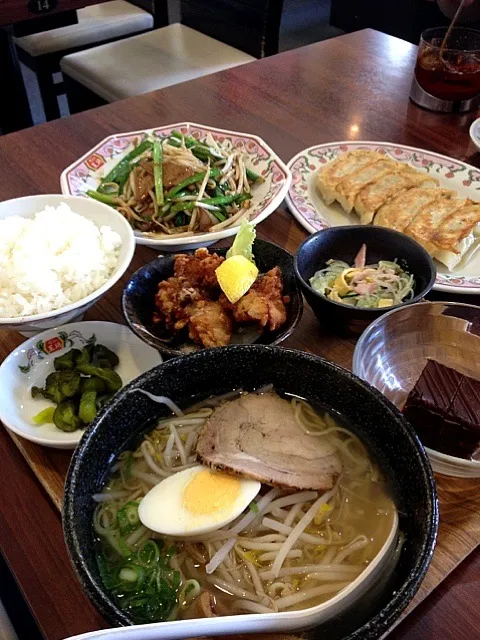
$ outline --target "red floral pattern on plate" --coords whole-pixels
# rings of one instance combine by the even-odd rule
[[[146,130],[113,135],[105,139],[95,147],[85,156],[72,165],[66,170],[62,184],[62,191],[73,195],[82,196],[90,189],[96,189],[107,169],[104,165],[113,160],[118,162],[132,144],[136,144],[148,136],[168,137],[173,130],[179,130],[186,135],[190,135],[198,139],[204,139],[209,133],[216,142],[222,143],[229,142],[234,148],[243,148],[248,157],[249,163],[252,169],[264,177],[267,185],[267,192],[256,198],[253,192],[251,220],[255,220],[282,190],[289,177],[272,152],[263,141],[255,136],[247,134],[227,131],[213,127],[198,125],[190,123],[177,123],[177,124]]]
[[[288,166],[292,172],[292,182],[287,197],[288,206],[299,222],[312,233],[329,227],[328,216],[328,207],[316,205],[314,201],[314,187],[312,173],[317,171],[322,165],[336,158],[339,154],[356,149],[372,149],[396,160],[408,163],[417,168],[437,177],[449,187],[455,189],[468,188],[472,199],[480,200],[480,170],[461,161],[435,153],[406,146],[374,142],[342,142],[317,145],[301,152],[289,162]],[[436,287],[443,290],[476,292],[480,293],[480,276],[455,273],[437,273]]]

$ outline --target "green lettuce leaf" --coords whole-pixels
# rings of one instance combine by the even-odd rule
[[[226,254],[227,259],[233,256],[241,255],[254,264],[253,245],[256,235],[255,227],[254,225],[243,220],[240,228],[231,247]]]

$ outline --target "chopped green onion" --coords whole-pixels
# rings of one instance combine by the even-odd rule
[[[136,529],[140,524],[138,513],[138,502],[131,501],[125,504],[117,513],[117,519],[120,531],[122,535],[127,535]]]
[[[204,179],[206,171],[198,173],[185,179],[175,186],[171,188],[169,192],[165,196],[167,200],[171,199],[176,196],[177,193],[183,190],[190,185],[200,182]],[[214,168],[210,170],[210,177],[214,178],[219,176],[221,172],[219,168]]]
[[[120,580],[127,582],[134,583],[138,583],[142,582],[145,576],[145,571],[141,566],[134,564],[128,564],[120,570],[119,575]]]
[[[160,556],[160,552],[159,548],[156,543],[152,540],[148,540],[138,549],[137,554],[138,560],[142,566],[149,566],[157,564]]]
[[[159,140],[155,140],[153,147],[153,160],[154,180],[156,201],[158,206],[162,207],[164,203],[163,186],[163,150],[161,142]]]
[[[179,571],[174,571],[173,575],[172,586],[175,591],[177,591],[180,585],[181,581],[181,575]]]
[[[132,453],[129,453],[125,467],[125,477],[127,480],[131,478],[131,469],[133,461],[133,457]]]

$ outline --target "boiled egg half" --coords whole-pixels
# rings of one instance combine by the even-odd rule
[[[198,465],[170,476],[151,489],[140,502],[138,513],[142,524],[152,530],[162,534],[176,536],[187,536],[206,533],[218,529],[232,521],[243,512],[259,492],[261,485],[258,481],[239,478],[211,470],[204,466]]]

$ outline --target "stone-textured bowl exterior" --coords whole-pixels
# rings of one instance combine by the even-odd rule
[[[64,533],[70,556],[79,579],[93,603],[113,624],[130,625],[132,621],[115,606],[102,586],[95,558],[92,519],[95,506],[91,495],[101,490],[110,466],[120,453],[133,445],[144,434],[152,429],[158,419],[167,415],[167,408],[134,391],[141,388],[155,394],[167,395],[184,408],[200,400],[238,388],[250,390],[272,383],[279,392],[296,395],[340,413],[365,443],[388,478],[399,513],[400,527],[406,538],[393,576],[369,608],[363,601],[340,616],[324,624],[315,631],[332,640],[375,640],[381,637],[400,615],[416,593],[432,558],[438,527],[438,506],[433,475],[425,452],[413,430],[397,409],[376,390],[346,370],[313,355],[272,346],[247,345],[205,350],[170,360],[141,376],[119,392],[108,406],[99,415],[74,452],[66,481],[63,514]],[[242,629],[242,622],[249,616],[238,616],[238,634]],[[261,631],[268,630],[268,620],[263,616]]]
[[[149,345],[159,350],[165,358],[185,355],[184,349],[196,349],[191,340],[171,341],[171,334],[162,334],[160,325],[154,325],[152,320],[155,309],[155,296],[160,282],[174,275],[174,254],[158,258],[142,267],[134,273],[124,288],[122,302],[124,316],[132,331]],[[300,321],[303,311],[303,299],[296,281],[293,264],[293,255],[275,244],[256,238],[253,248],[256,264],[262,274],[278,265],[282,273],[284,288],[284,295],[289,296],[290,301],[287,305],[287,319],[285,324],[276,331],[263,330],[255,340],[255,344],[279,344],[291,334]],[[213,248],[210,252],[225,256],[227,248]]]

